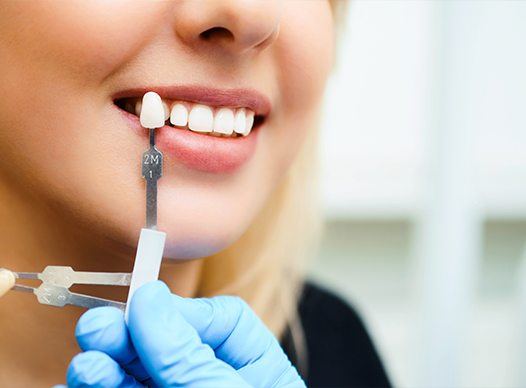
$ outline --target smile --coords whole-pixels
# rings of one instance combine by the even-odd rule
[[[165,125],[156,131],[159,148],[187,167],[205,172],[220,173],[233,172],[247,162],[255,151],[259,130],[264,125],[272,107],[268,99],[260,93],[251,89],[218,89],[194,86],[179,86],[175,87],[147,87],[124,91],[113,96],[114,104],[124,116],[129,126],[146,137],[147,133],[139,124],[142,97],[146,91],[153,91],[161,96],[165,112]]]
[[[163,100],[163,105],[165,112],[165,120],[167,125],[180,128],[189,129],[190,131],[218,136],[234,137],[241,136],[248,136],[253,128],[255,115],[253,111],[247,108],[214,107],[203,104],[198,104],[187,101],[167,101]],[[133,98],[122,101],[122,109],[137,116],[140,116],[142,102],[138,99]]]

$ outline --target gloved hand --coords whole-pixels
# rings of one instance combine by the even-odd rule
[[[143,286],[135,293],[130,306],[128,327],[124,321],[123,313],[116,308],[104,307],[90,310],[83,315],[77,324],[76,333],[77,340],[83,352],[73,358],[67,373],[68,387],[90,386],[105,387],[135,387],[145,385],[211,387],[305,387],[304,383],[275,338],[250,308],[240,298],[225,296],[198,299],[184,298],[172,294],[164,283],[157,281]]]

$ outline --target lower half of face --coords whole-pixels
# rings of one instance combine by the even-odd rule
[[[242,40],[270,27],[242,19],[244,12],[234,13],[246,30],[229,32],[229,25],[218,19],[221,31],[206,42],[200,34],[215,27],[213,18],[203,23],[202,32],[178,22],[190,8],[186,2],[145,3],[132,1],[119,1],[110,6],[103,2],[79,2],[70,7],[50,6],[45,9],[38,3],[13,3],[1,16],[0,66],[4,95],[0,97],[0,167],[3,179],[17,178],[12,190],[29,190],[87,231],[133,246],[145,221],[145,182],[141,174],[142,153],[149,147],[147,131],[140,128],[133,105],[144,91],[157,88],[168,106],[182,105],[190,116],[186,124],[167,125],[157,131],[157,145],[164,155],[164,173],[158,184],[158,227],[167,233],[167,256],[174,258],[196,258],[214,254],[237,240],[255,219],[287,172],[308,133],[315,126],[319,102],[332,58],[332,21],[328,4],[324,2],[288,2],[279,9],[279,35],[262,48],[228,46],[232,39]],[[254,127],[248,135],[214,135],[214,121],[222,121],[225,133],[235,125],[236,114],[243,109],[247,112],[256,111]],[[259,95],[267,107],[257,114]],[[254,98],[243,96],[243,90],[256,93]],[[188,127],[198,129],[207,133],[191,131]]]

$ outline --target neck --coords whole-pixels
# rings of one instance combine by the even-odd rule
[[[0,181],[0,266],[16,271],[31,272],[40,272],[48,265],[68,265],[79,271],[132,272],[135,248],[104,238],[100,232],[91,233],[70,221],[57,210],[23,190],[14,191],[15,185]],[[79,350],[74,340],[74,327],[83,310],[70,306],[59,308],[39,304],[33,295],[11,291],[0,300],[0,385],[29,386],[49,386],[63,382],[68,363]],[[195,295],[200,275],[201,261],[189,261],[181,263],[163,263],[160,276],[174,292],[184,296]],[[73,289],[77,292],[118,300],[125,300],[128,288],[92,286]],[[38,286],[39,282],[29,285]]]

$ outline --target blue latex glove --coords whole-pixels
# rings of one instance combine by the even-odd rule
[[[83,352],[73,359],[68,369],[67,378],[69,387],[89,386],[106,387],[134,387],[143,385],[213,387],[305,387],[304,383],[275,338],[244,301],[238,298],[225,296],[199,299],[182,298],[172,294],[164,283],[157,280],[138,289],[131,301],[128,328],[124,321],[123,313],[115,308],[107,307],[92,309],[85,313],[77,324],[76,337]]]

